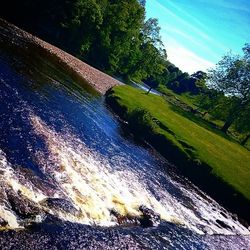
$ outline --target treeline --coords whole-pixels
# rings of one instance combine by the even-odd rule
[[[223,88],[216,88],[223,85],[218,82],[212,86],[207,86],[207,76],[210,80],[212,75],[199,71],[191,75],[184,72],[167,60],[167,53],[161,40],[158,20],[154,18],[146,19],[146,13],[145,8],[146,0],[29,0],[3,0],[0,10],[0,16],[53,44],[73,54],[88,63],[108,73],[126,80],[131,79],[138,81],[143,81],[151,87],[164,86],[179,94],[188,92],[194,95],[200,95],[200,107],[207,110],[216,117],[225,121],[224,132],[234,123],[237,130],[246,133],[249,137],[249,109],[249,44],[244,48],[245,58],[232,58],[229,64],[234,66],[232,70],[226,68],[224,72],[228,79],[222,77],[221,82],[230,85]],[[245,92],[239,93],[242,85]],[[214,73],[214,79],[218,78]],[[217,67],[219,73],[221,68]],[[230,83],[229,79],[234,79]]]
[[[202,103],[206,105],[208,110],[216,117],[225,122],[222,128],[222,132],[227,132],[232,125],[238,131],[245,134],[245,138],[241,141],[244,146],[250,137],[250,44],[246,43],[242,49],[242,55],[232,54],[231,52],[225,55],[216,65],[214,69],[210,69],[208,72],[207,87],[208,85],[210,95],[205,95]]]
[[[17,0],[7,0],[0,10],[1,17],[6,19],[71,53],[90,64],[102,70],[125,79],[133,79],[137,81],[143,81],[153,87],[163,84],[177,92],[190,91],[199,91],[195,84],[194,78],[186,73],[181,72],[178,67],[170,63],[167,59],[166,51],[160,37],[160,29],[157,19],[151,18],[147,20],[145,10],[145,0],[75,0],[25,0],[21,1]]]
[[[137,81],[143,81],[151,86],[155,87],[161,84],[166,85],[176,91],[182,92],[187,90],[198,91],[195,85],[194,78],[186,73],[181,72],[178,67],[170,63],[167,59],[166,51],[160,37],[160,28],[158,24],[158,20],[154,18],[146,19],[145,7],[146,1],[144,0],[74,0],[8,0],[1,6],[0,13],[2,17],[73,54],[91,65],[111,74],[126,79],[133,79]]]
[[[164,82],[162,82],[166,87],[172,90],[176,93],[181,94],[187,92],[188,92],[194,95],[200,94],[205,92],[207,87],[206,86],[206,81],[207,75],[206,73],[202,71],[198,71],[190,75],[186,72],[182,72],[179,68],[173,65],[171,65],[167,68],[169,72],[168,78],[166,75],[165,85]]]
[[[242,49],[242,55],[237,55],[230,53],[226,54],[216,65],[213,69],[208,70],[208,73],[206,73],[199,71],[189,76],[187,73],[183,73],[173,66],[168,69],[174,79],[168,79],[165,85],[176,93],[180,94],[188,92],[189,96],[195,99],[195,104],[207,114],[213,117],[213,118],[224,122],[221,128],[222,132],[227,132],[230,127],[235,132],[241,133],[242,139],[241,143],[245,145],[250,138],[250,44],[245,44]]]
[[[160,36],[160,29],[157,19],[145,19],[145,1],[129,0],[42,0],[8,0],[1,6],[0,13],[2,17],[54,44],[73,54],[96,67],[112,74],[124,77],[133,77],[139,80],[147,79],[149,77],[162,72],[166,63],[166,52],[163,47]]]

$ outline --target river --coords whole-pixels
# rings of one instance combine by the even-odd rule
[[[1,49],[0,55],[0,224],[5,230],[0,231],[0,248],[5,249],[51,249],[52,245],[60,249],[98,248],[103,249],[123,248],[140,249],[244,249],[250,248],[249,230],[238,221],[237,216],[233,215],[179,174],[177,170],[149,146],[134,139],[124,124],[119,121],[105,105],[104,97],[87,91],[85,87],[74,82],[60,68],[39,58],[24,58]],[[158,226],[146,228],[130,225],[118,225],[116,219],[110,211],[114,210],[124,216],[141,216],[138,209],[141,204],[160,214],[162,223]]]

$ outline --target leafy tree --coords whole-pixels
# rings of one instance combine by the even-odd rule
[[[111,0],[107,2],[104,14],[103,22],[92,46],[92,49],[89,56],[89,61],[99,68],[103,69],[113,74],[117,73],[124,75],[128,74],[130,68],[135,64],[136,58],[140,53],[138,52],[140,43],[139,38],[140,34],[140,30],[143,24],[144,18],[144,8],[139,4],[137,0],[131,0],[127,1],[123,0],[119,1],[113,1]]]
[[[160,28],[158,25],[158,20],[150,18],[143,25],[141,29],[139,40],[140,44],[138,48],[139,53],[137,53],[137,57],[134,64],[130,69],[128,73],[131,77],[134,77],[138,79],[145,80],[150,77],[153,78],[160,75],[164,72],[165,66],[166,56],[167,58],[166,52],[160,38]]]
[[[189,92],[192,94],[196,95],[200,93],[200,92],[204,92],[204,89],[206,89],[206,83],[205,85],[206,79],[206,73],[202,72],[203,71],[198,71],[190,76],[187,72],[183,72],[176,67],[170,66],[168,68],[170,72],[172,71],[168,78],[167,87],[174,91],[175,92],[180,94],[185,92]]]
[[[225,123],[223,127],[222,126],[222,131],[227,132],[228,129],[232,124],[246,109],[250,101],[250,62],[249,57],[250,51],[249,44],[246,44],[243,48],[244,56],[234,55],[230,53],[224,56],[221,61],[219,61],[214,69],[210,70],[208,75],[209,81],[209,86],[214,89],[225,94],[226,96],[230,97],[231,103],[229,112]]]
[[[157,19],[152,18],[145,20],[145,0],[55,0],[25,0],[21,1],[17,0],[7,0],[0,10],[0,15],[21,27],[27,30],[77,56],[92,65],[111,74],[129,78],[134,77],[141,81],[151,77],[155,78],[158,83],[162,74],[166,75],[165,64],[167,56],[160,35],[160,28]]]
[[[191,79],[192,77],[195,81],[195,83],[196,87],[200,89],[200,90],[202,89],[206,89],[207,87],[206,85],[207,73],[202,71],[198,71],[194,73],[191,75]]]
[[[205,79],[206,79],[207,75],[208,74],[202,71],[198,71],[194,73],[190,76],[198,80]]]
[[[67,39],[68,43],[67,45],[74,54],[78,54],[84,58],[89,51],[94,40],[95,40],[95,36],[98,31],[103,20],[103,14],[100,5],[94,0],[76,0],[68,2],[66,8],[71,10],[65,22],[62,24],[65,29],[67,29]]]
[[[245,134],[245,137],[241,142],[242,145],[245,145],[250,138],[250,103],[249,103],[247,108],[242,112],[241,113],[237,120],[236,119],[235,126],[236,130],[243,134]]]
[[[160,50],[162,49],[163,45],[162,40],[161,42],[160,29],[159,23],[157,18],[149,18],[144,24],[142,29],[143,39],[145,43],[150,42],[154,47],[159,49]]]
[[[146,94],[149,94],[150,92],[153,88],[157,88],[159,86],[159,82],[156,82],[158,81],[153,78],[153,77],[149,77],[145,82],[149,87],[149,88]]]

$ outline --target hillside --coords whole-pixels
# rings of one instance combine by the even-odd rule
[[[188,175],[198,182],[206,182],[205,186],[211,191],[217,181],[226,185],[231,190],[229,196],[241,196],[250,202],[250,185],[249,181],[250,175],[250,155],[249,151],[236,142],[227,139],[182,115],[176,107],[167,102],[164,98],[152,94],[146,95],[143,91],[127,86],[119,86],[113,88],[107,96],[107,102],[122,118],[128,121],[130,126],[137,135],[149,141],[155,148],[179,167]],[[223,193],[222,185],[220,190],[214,190],[212,192]],[[209,183],[211,175],[214,182],[215,183]],[[223,194],[228,198],[226,192]]]

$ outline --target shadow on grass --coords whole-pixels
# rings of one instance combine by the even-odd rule
[[[248,226],[248,222],[250,222],[249,207],[250,201],[238,191],[228,182],[224,181],[221,177],[216,175],[213,171],[212,167],[204,162],[203,162],[197,158],[195,149],[186,142],[176,138],[174,132],[172,131],[144,109],[135,109],[133,113],[128,113],[127,108],[119,103],[120,97],[114,96],[114,91],[110,90],[106,96],[106,102],[116,114],[120,115],[120,118],[126,120],[128,128],[131,132],[142,140],[144,140],[150,144],[157,151],[170,162],[177,166],[183,175],[187,177],[204,191],[210,195],[216,200],[232,212],[240,215],[240,218],[243,218],[242,222]],[[193,114],[186,112],[175,106],[171,106],[172,110],[189,119],[203,127],[219,135],[222,133],[211,127]],[[158,132],[157,126],[174,137],[175,137],[176,141],[168,138],[165,133]]]
[[[181,108],[170,103],[166,100],[169,103],[171,110],[175,112],[192,121],[202,127],[224,138],[235,143],[240,144],[237,140],[231,137],[220,130],[220,128],[213,123],[203,119],[200,117],[199,117],[193,113],[186,111]]]

